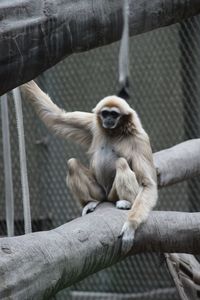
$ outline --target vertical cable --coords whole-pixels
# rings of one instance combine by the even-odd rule
[[[25,143],[24,133],[23,118],[21,96],[19,88],[15,88],[13,91],[13,96],[15,105],[16,115],[18,133],[19,145],[20,165],[21,178],[22,190],[23,200],[24,220],[24,225],[25,233],[29,233],[32,231],[31,220],[30,202],[29,191],[28,179],[27,170],[26,158]]]
[[[123,0],[123,29],[120,47],[119,56],[119,76],[120,90],[118,94],[120,96],[124,98],[125,99],[129,98],[128,88],[129,86],[129,0]]]
[[[13,191],[12,170],[11,152],[10,141],[10,133],[9,124],[8,109],[7,96],[6,94],[1,97],[1,113],[2,127],[3,149],[4,170],[5,190],[6,212],[6,217],[7,235],[10,236],[14,236],[14,200]]]

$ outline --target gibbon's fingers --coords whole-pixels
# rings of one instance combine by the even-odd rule
[[[101,201],[90,201],[92,202],[88,202],[85,206],[82,211],[82,216],[83,216],[89,213],[93,212],[100,202]]]
[[[132,205],[130,201],[124,200],[118,200],[116,203],[116,208],[121,209],[127,210],[130,209]]]
[[[135,231],[134,227],[132,223],[128,221],[126,221],[123,226],[120,235],[117,237],[122,238],[122,252],[125,254],[127,254],[131,249],[134,243]]]

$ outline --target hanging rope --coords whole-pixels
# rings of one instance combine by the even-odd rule
[[[26,158],[25,143],[24,133],[23,118],[21,96],[19,89],[20,88],[17,88],[13,90],[13,95],[16,113],[17,126],[18,132],[19,145],[20,165],[21,176],[22,192],[23,200],[24,220],[24,225],[25,233],[29,233],[32,231],[31,220],[30,202],[29,191],[28,179],[27,170]]]
[[[9,123],[8,110],[7,95],[3,95],[1,98],[1,113],[2,127],[3,149],[4,172],[5,184],[5,191],[6,213],[6,217],[7,235],[10,236],[14,236],[14,200],[13,191],[12,170],[11,152],[10,141],[10,136]]]
[[[118,96],[121,97],[126,100],[129,98],[129,0],[123,0],[123,29],[120,47],[119,56],[119,77],[120,91],[118,92]]]

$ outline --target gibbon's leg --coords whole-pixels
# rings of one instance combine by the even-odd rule
[[[115,201],[113,200],[119,199],[116,203],[116,207],[120,209],[130,209],[139,191],[139,185],[136,178],[135,174],[130,168],[125,158],[119,158],[116,162],[116,174],[111,191],[110,192],[108,198],[111,201]]]
[[[139,185],[136,178],[135,174],[130,168],[125,158],[119,158],[116,163],[116,174],[115,181],[116,189],[119,199],[120,200],[116,202],[116,207],[120,209],[130,209],[139,191]]]
[[[94,211],[99,202],[104,200],[105,199],[105,195],[102,188],[100,186],[96,181],[93,175],[89,169],[88,169],[77,160],[74,158],[72,158],[67,161],[68,167],[68,172],[66,180],[68,186],[75,197],[84,207],[82,212],[82,216],[90,212]]]

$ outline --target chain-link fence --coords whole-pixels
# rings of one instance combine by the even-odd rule
[[[196,17],[182,23],[131,38],[130,43],[131,98],[130,104],[138,113],[146,130],[150,136],[154,152],[178,143],[190,138],[199,137],[200,129],[200,18]],[[25,132],[33,225],[33,230],[42,230],[56,227],[80,215],[80,207],[73,199],[66,186],[65,180],[66,174],[66,161],[72,157],[78,158],[83,162],[87,162],[87,158],[80,147],[70,142],[57,139],[49,133],[26,101],[23,102]],[[90,51],[82,54],[70,56],[53,68],[41,75],[38,79],[40,86],[49,93],[53,100],[61,107],[69,111],[77,110],[90,111],[101,98],[111,94],[115,94],[118,89],[117,79],[118,75],[118,57],[119,45],[116,43],[109,46]],[[124,299],[179,299],[168,271],[161,255],[149,254],[141,254],[127,259],[110,268],[97,273],[57,295],[55,299]],[[194,211],[199,210],[200,203],[199,194],[200,189],[199,178],[191,180],[159,191],[159,201],[156,209],[169,210]],[[15,234],[23,234],[23,218],[17,133],[13,101],[9,94],[10,123],[15,201]],[[6,235],[5,224],[4,175],[1,171],[0,180],[0,235]],[[2,152],[0,150],[0,168],[3,169]],[[0,149],[2,149],[2,133],[0,133]]]

